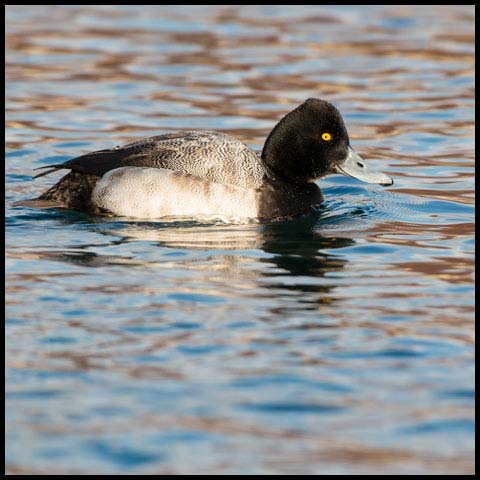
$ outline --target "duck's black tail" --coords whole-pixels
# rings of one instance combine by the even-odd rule
[[[99,178],[95,175],[87,175],[72,171],[63,177],[53,186],[37,198],[18,202],[13,206],[25,206],[35,208],[64,208],[87,211],[94,211],[95,209],[91,202],[91,194]],[[59,170],[58,166],[50,166],[50,169]],[[38,176],[44,175],[51,172],[44,172]],[[66,167],[60,165],[61,169]]]
[[[38,174],[33,177],[35,179],[49,174],[58,170],[67,168],[69,168],[62,164],[54,164],[56,165],[51,165],[39,167],[34,169],[35,170],[48,169]]]

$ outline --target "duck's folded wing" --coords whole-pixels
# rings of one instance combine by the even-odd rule
[[[88,153],[61,164],[39,167],[47,170],[39,174],[34,178],[43,176],[60,169],[68,169],[83,174],[94,175],[100,177],[110,170],[122,167],[131,166],[161,168],[187,173],[219,183],[230,184],[248,187],[255,187],[260,186],[264,172],[264,167],[258,156],[242,142],[224,133],[212,131],[187,131],[150,137],[122,146]]]
[[[33,178],[38,178],[58,170],[67,169],[80,173],[101,177],[108,171],[125,166],[148,166],[148,163],[154,163],[152,157],[153,151],[157,155],[167,158],[172,154],[168,150],[155,148],[159,146],[149,138],[144,140],[123,146],[91,152],[80,156],[61,164],[47,165],[36,169],[47,169],[43,172],[38,174]],[[157,166],[153,164],[149,166]]]

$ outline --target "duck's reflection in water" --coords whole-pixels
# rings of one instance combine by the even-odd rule
[[[108,242],[82,245],[60,251],[36,252],[34,256],[95,268],[121,265],[145,268],[145,274],[154,267],[181,269],[185,291],[191,279],[188,272],[201,272],[204,284],[208,283],[211,289],[231,295],[228,291],[238,287],[238,295],[247,292],[253,297],[264,297],[295,296],[304,308],[316,308],[311,304],[317,305],[332,302],[328,292],[336,285],[324,275],[344,269],[346,258],[331,251],[354,244],[353,239],[322,234],[320,215],[316,214],[297,219],[267,224],[257,224],[196,223],[189,221],[159,222],[133,222],[105,221],[95,224],[96,231],[108,237]],[[105,253],[101,253],[103,246]]]

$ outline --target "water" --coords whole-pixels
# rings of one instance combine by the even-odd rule
[[[230,474],[474,473],[474,6],[369,6],[300,6],[7,6],[6,16],[6,473],[61,474],[123,473]],[[386,189],[337,175],[318,181],[327,201],[313,217],[271,224],[202,222],[181,218],[172,221],[144,222],[90,216],[82,213],[12,207],[13,202],[38,195],[60,177],[61,173],[31,181],[34,168],[146,136],[180,129],[205,128],[228,132],[258,150],[278,118],[312,95],[337,104],[344,116],[353,146],[376,168],[395,178],[394,186]]]

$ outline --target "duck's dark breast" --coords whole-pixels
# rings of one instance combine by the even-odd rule
[[[275,180],[265,178],[264,183],[258,190],[258,218],[261,220],[292,217],[310,212],[314,206],[321,204],[324,199],[320,189],[315,183],[304,183],[297,185],[288,184]]]

